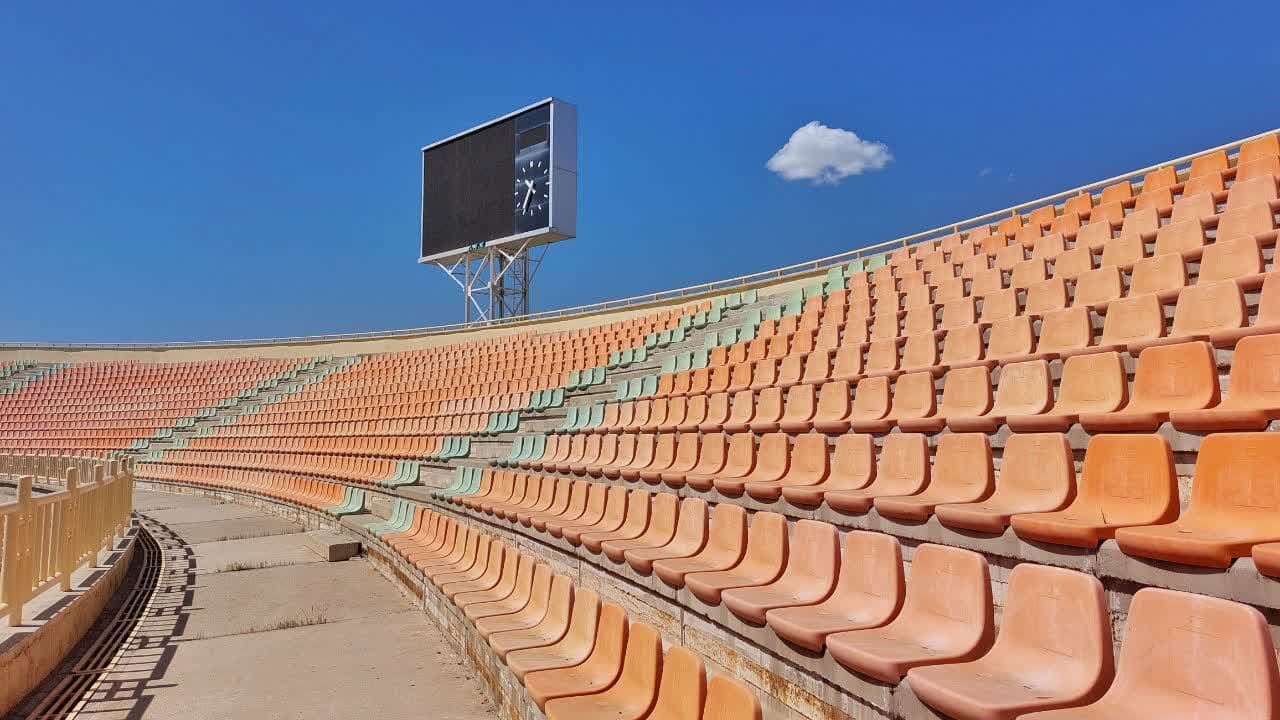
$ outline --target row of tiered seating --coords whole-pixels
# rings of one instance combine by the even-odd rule
[[[530,697],[550,720],[595,720],[599,718],[626,718],[636,720],[760,720],[760,703],[750,691],[729,677],[717,676],[708,683],[701,659],[677,645],[664,652],[658,630],[645,623],[629,619],[621,605],[602,603],[595,592],[576,586],[569,576],[554,574],[550,566],[485,532],[416,505],[406,515],[403,527],[375,528],[383,542],[414,567],[460,610],[501,660],[523,684]]]
[[[1059,366],[1055,398],[1055,368],[1044,358],[1007,364],[996,373],[984,365],[928,369],[896,376],[861,376],[855,383],[843,378],[816,382],[774,383],[764,387],[600,405],[586,421],[564,430],[583,434],[770,431],[885,432],[896,426],[904,431],[995,431],[1006,425],[1014,431],[1067,430],[1076,423],[1088,431],[1153,431],[1166,421],[1187,431],[1261,430],[1280,415],[1280,333],[1243,338],[1235,348],[1226,396],[1220,392],[1218,362],[1210,345],[1201,341],[1145,348],[1138,356],[1131,383],[1123,355],[1115,351],[1067,357]],[[562,435],[540,441],[544,452],[554,453],[574,439]]]
[[[742,507],[723,502],[708,513],[706,501],[580,481],[539,481],[539,477],[486,476],[475,494],[440,494],[447,501],[533,532],[549,534],[658,578],[707,606],[723,606],[747,624],[766,626],[787,642],[814,652],[828,651],[846,669],[892,685],[908,678],[920,699],[955,718],[1010,717],[1026,712],[1099,703],[1097,707],[1136,707],[1152,702],[1180,711],[1211,709],[1194,691],[1202,680],[1225,681],[1233,658],[1251,668],[1249,676],[1225,702],[1213,704],[1214,717],[1263,717],[1280,690],[1280,681],[1265,619],[1252,607],[1219,599],[1156,589],[1139,590],[1130,611],[1118,676],[1112,684],[1111,627],[1100,581],[1087,574],[1024,563],[1010,574],[1000,629],[996,632],[988,563],[980,553],[926,543],[914,549],[910,584],[905,583],[900,542],[887,534],[851,530],[842,542],[834,525],[805,519],[790,526],[782,515],[758,511],[749,518]],[[1173,662],[1190,665],[1170,679],[1148,665],[1152,642]],[[1115,436],[1121,447],[1107,449],[1124,457],[1128,444],[1160,454],[1160,439]],[[1071,526],[1072,512],[1019,517]],[[1216,628],[1211,640],[1180,631],[1187,622]]]
[[[1090,440],[1079,480],[1067,435],[1058,432],[1009,434],[996,473],[989,434],[962,432],[938,436],[931,458],[929,437],[920,433],[895,433],[884,436],[878,456],[871,435],[843,434],[830,446],[824,434],[769,432],[758,438],[750,431],[731,434],[720,432],[577,436],[540,458],[518,461],[521,467],[545,473],[636,481],[712,494],[715,500],[731,502],[745,494],[760,503],[785,502],[800,509],[824,505],[843,513],[877,512],[881,515],[921,523],[934,514],[943,525],[999,535],[1008,527],[1027,539],[1089,548],[1114,535],[1126,553],[1191,564],[1224,568],[1259,544],[1258,566],[1272,575],[1270,558],[1280,547],[1261,544],[1280,541],[1272,516],[1277,509],[1269,468],[1280,459],[1280,435],[1264,432],[1217,433],[1205,438],[1198,454],[1191,496],[1185,510],[1179,512],[1177,478],[1168,441],[1159,434],[1099,434]],[[488,488],[510,477],[498,474]]]
[[[141,466],[137,476],[144,480],[184,485],[263,496],[325,512],[337,517],[365,512],[365,492],[340,483],[309,478],[284,476],[278,473],[248,470],[226,470],[207,467],[169,466],[153,463]]]
[[[61,369],[13,394],[0,396],[0,449],[15,451],[70,451],[78,449],[108,451],[129,449],[138,442],[203,414],[210,414],[217,405],[285,377],[305,364],[295,360],[242,358],[219,361],[161,364],[126,361],[97,362],[74,365]]]
[[[183,447],[149,459],[167,464],[275,471],[390,487],[417,482],[419,459],[442,462],[469,455],[470,435],[493,435],[516,430],[521,412],[539,412],[563,403],[565,389],[580,390],[605,381],[604,365],[627,349],[645,346],[656,334],[692,325],[699,314],[719,313],[723,308],[708,301],[582,331],[540,335],[532,333],[430,349],[366,357],[306,387],[187,441]]]

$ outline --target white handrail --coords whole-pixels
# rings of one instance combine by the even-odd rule
[[[979,224],[987,224],[1027,209],[1061,201],[1085,191],[1093,191],[1124,180],[1134,181],[1149,172],[1165,166],[1182,166],[1201,156],[1223,150],[1237,154],[1242,143],[1280,132],[1279,127],[1258,134],[1036,199],[890,240],[825,257],[740,276],[619,299],[538,312],[516,317],[393,330],[283,337],[147,343],[56,343],[20,342],[0,343],[0,349],[110,349],[189,348],[245,346],[379,339],[435,335],[569,318],[730,291],[744,287],[798,277],[925,240],[951,234]]]

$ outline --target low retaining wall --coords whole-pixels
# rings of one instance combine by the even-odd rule
[[[468,661],[479,676],[500,717],[512,720],[539,719],[544,717],[535,704],[529,701],[522,685],[491,652],[487,643],[465,620],[464,616],[415,568],[407,564],[359,523],[344,523],[324,513],[256,495],[235,491],[193,487],[163,482],[137,480],[137,488],[163,492],[200,495],[249,506],[298,523],[309,529],[341,529],[361,536],[366,559],[394,586],[432,617],[444,635]]]
[[[22,625],[0,631],[0,716],[17,705],[55,669],[97,621],[104,608],[119,588],[133,560],[137,525],[113,548],[105,564],[82,567],[72,576],[72,592],[62,592],[54,587],[27,605],[31,617]]]

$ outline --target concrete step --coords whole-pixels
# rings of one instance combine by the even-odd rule
[[[329,530],[316,530],[305,534],[304,545],[328,562],[341,562],[360,555],[361,544],[358,540],[340,532]]]

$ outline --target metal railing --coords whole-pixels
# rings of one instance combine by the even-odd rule
[[[45,455],[0,455],[0,472],[17,479],[17,500],[0,505],[3,545],[0,549],[0,616],[7,616],[10,626],[22,624],[24,605],[57,584],[63,592],[71,590],[71,575],[88,561],[97,564],[99,553],[113,548],[116,537],[122,537],[128,525],[132,507],[133,478],[130,460],[101,461],[89,458]],[[33,483],[37,477],[50,484],[61,484],[63,489],[33,497]]]
[[[59,349],[191,348],[262,345],[419,337],[577,317],[729,292],[749,287],[796,279],[837,266],[996,222],[1010,216],[1051,203],[1057,205],[1082,192],[1094,193],[1109,185],[1127,180],[1139,185],[1145,173],[1171,165],[1182,177],[1195,157],[1222,151],[1235,156],[1243,143],[1280,132],[1279,127],[1258,134],[1032,200],[919,232],[825,257],[740,276],[625,298],[539,312],[516,317],[393,330],[267,338],[147,343],[42,343],[24,342],[0,343],[0,349],[42,348]]]

